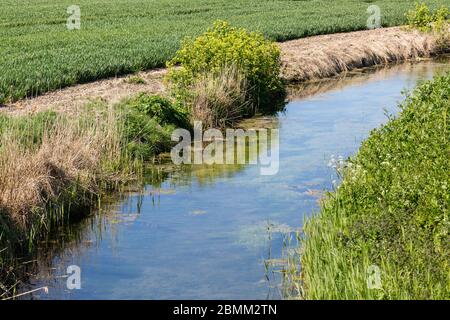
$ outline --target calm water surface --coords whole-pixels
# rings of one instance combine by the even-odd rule
[[[419,82],[449,68],[448,60],[401,65],[351,76],[338,80],[329,81],[292,90],[291,99],[284,112],[270,121],[280,129],[280,170],[276,176],[261,176],[256,166],[218,168],[204,167],[168,169],[164,181],[158,186],[149,184],[143,191],[130,194],[102,214],[90,217],[58,236],[55,245],[51,241],[42,244],[37,263],[37,276],[32,278],[26,290],[48,286],[49,294],[37,293],[32,298],[50,299],[282,299],[279,277],[266,270],[265,260],[280,258],[286,235],[300,229],[304,218],[317,211],[320,192],[333,188],[334,172],[328,165],[331,157],[347,157],[355,154],[362,140],[366,138],[371,130],[386,121],[385,110],[395,114],[397,102],[403,100],[402,90],[412,88]],[[77,265],[81,267],[82,290],[67,290],[65,276],[68,265]]]

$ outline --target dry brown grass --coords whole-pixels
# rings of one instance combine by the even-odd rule
[[[428,57],[439,52],[443,47],[437,45],[435,37],[431,34],[426,34],[415,31],[405,30],[399,27],[327,35],[301,39],[280,44],[282,51],[283,71],[283,78],[290,82],[298,82],[333,77],[341,73],[354,69],[385,64],[423,57]]]
[[[251,115],[254,112],[252,103],[248,99],[248,86],[245,77],[235,68],[225,68],[219,75],[209,74],[205,74],[193,87],[191,91],[193,95],[188,99],[192,99],[186,104],[191,106],[191,113],[192,121],[201,121],[205,127],[212,128],[222,128],[235,122],[247,115]]]
[[[75,115],[82,111],[85,104],[89,103],[93,100],[101,100],[110,105],[117,104],[126,98],[137,94],[143,92],[158,94],[166,92],[162,80],[166,73],[166,69],[156,69],[145,71],[123,77],[119,77],[100,80],[94,82],[76,85],[35,97],[18,101],[3,108],[0,107],[0,111],[9,112],[16,114],[23,114],[49,110],[59,111]],[[138,84],[134,83],[132,79],[136,77],[140,78],[146,83]]]
[[[98,193],[100,183],[113,180],[114,176],[103,170],[104,164],[110,161],[114,161],[121,152],[119,130],[114,112],[109,112],[105,118],[97,117],[88,125],[78,120],[69,120],[60,116],[56,119],[55,124],[45,129],[42,136],[42,142],[36,145],[24,143],[16,133],[7,132],[0,136],[0,213],[18,228],[26,232],[32,223],[36,222],[36,218],[41,219],[45,224],[45,217],[39,214],[49,203],[56,203],[63,198],[70,191],[76,189],[78,193],[83,193],[88,197]]]

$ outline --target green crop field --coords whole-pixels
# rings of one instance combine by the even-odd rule
[[[74,84],[160,66],[175,53],[183,37],[197,35],[218,19],[225,19],[235,25],[261,31],[270,38],[278,41],[318,34],[364,29],[369,15],[367,9],[369,5],[376,4],[381,8],[382,23],[385,27],[405,23],[404,13],[413,6],[414,0],[399,0],[361,1],[353,0],[305,0],[301,1],[275,0],[81,0],[0,0],[0,104]],[[67,30],[66,23],[68,18],[67,7],[75,4],[81,8],[81,30]],[[431,8],[450,3],[450,0],[426,1]]]

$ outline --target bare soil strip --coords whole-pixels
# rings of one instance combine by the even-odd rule
[[[431,35],[422,34],[416,31],[408,31],[399,27],[317,36],[290,41],[279,44],[282,50],[282,77],[289,82],[301,82],[332,77],[344,72],[354,69],[431,56],[438,51],[435,41]],[[164,93],[163,77],[166,72],[164,68],[116,78],[112,78],[66,88],[29,99],[25,99],[6,106],[0,110],[16,114],[40,111],[49,109],[72,113],[76,113],[82,105],[94,100],[100,99],[110,104],[114,104],[125,98],[140,92],[157,93]],[[145,84],[134,84],[127,81],[132,77],[139,76],[145,80]]]

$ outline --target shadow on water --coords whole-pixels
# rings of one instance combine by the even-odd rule
[[[384,109],[394,114],[403,89],[411,89],[420,81],[431,78],[435,74],[449,69],[448,58],[348,73],[346,77],[289,87],[288,92],[290,102],[284,112],[274,116],[256,117],[240,123],[241,128],[279,128],[280,171],[274,176],[261,176],[257,165],[191,165],[177,166],[167,163],[150,167],[143,184],[104,202],[99,210],[81,221],[59,230],[41,243],[30,267],[30,278],[23,291],[48,285],[49,293],[37,292],[32,297],[38,299],[278,299],[298,295],[299,289],[286,284],[291,282],[286,278],[288,265],[300,268],[297,241],[304,219],[319,209],[318,202],[322,193],[333,188],[337,179],[332,167],[328,166],[330,159],[352,156],[371,130],[386,121]],[[71,265],[81,266],[82,290],[69,290],[66,285],[67,269]]]

